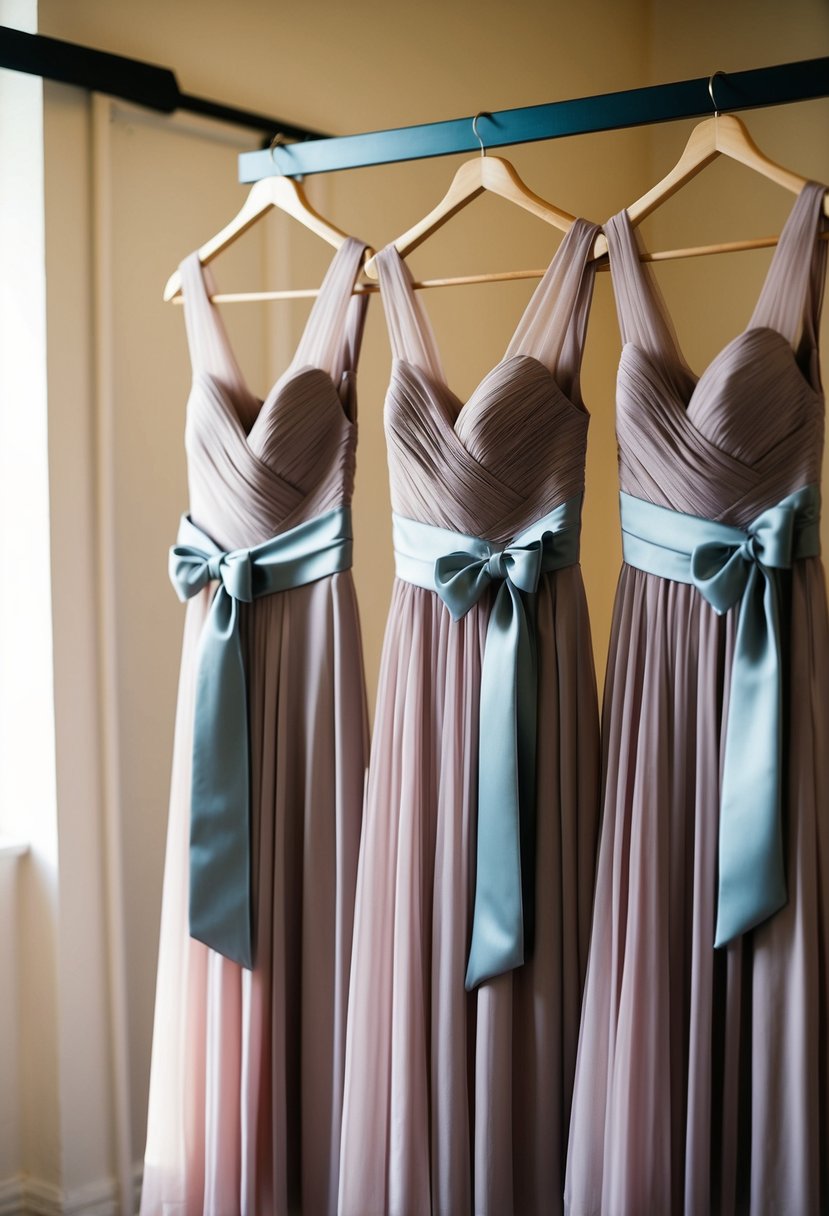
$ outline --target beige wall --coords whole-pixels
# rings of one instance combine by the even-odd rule
[[[776,3],[688,4],[637,0],[571,5],[549,0],[508,7],[494,0],[397,6],[364,2],[276,5],[259,0],[114,3],[110,0],[40,0],[40,31],[175,67],[181,88],[341,133],[431,120],[828,53],[828,7],[819,0],[792,0],[782,23]],[[100,573],[111,582],[118,672],[113,686],[119,766],[114,789],[128,864],[124,881],[133,1157],[141,1156],[180,613],[165,579],[165,550],[186,494],[181,434],[188,372],[181,313],[158,302],[161,285],[177,259],[217,229],[245,194],[233,181],[235,150],[217,144],[212,154],[189,139],[163,142],[159,129],[127,118],[109,140],[107,214],[117,226],[116,240],[92,227],[94,241],[109,242],[111,374],[115,412],[103,452],[110,465],[97,471],[114,494],[116,534],[140,561],[116,559]],[[676,159],[691,123],[519,147],[507,153],[531,187],[567,209],[601,221],[636,196]],[[592,414],[583,556],[599,669],[603,666],[618,559],[613,388],[619,345],[609,279],[604,273],[597,284],[584,370],[584,397]],[[370,688],[375,680],[392,571],[381,407],[390,364],[381,307],[372,301],[360,372],[361,428],[355,513],[358,581]],[[659,271],[688,357],[698,369],[748,318],[767,254],[696,260]],[[337,223],[380,246],[429,208],[444,189],[459,158],[362,170],[310,183],[312,190]],[[453,388],[463,397],[500,356],[532,288],[527,283],[431,292],[426,300]],[[418,275],[547,264],[558,237],[549,228],[486,197],[456,219],[411,259]],[[649,229],[660,244],[776,230],[791,200],[734,165],[715,165],[662,213]],[[318,281],[326,253],[291,225],[271,217],[215,266],[224,284],[252,285],[262,266],[271,285]],[[829,100],[749,115],[748,123],[768,153],[808,174],[829,180]],[[226,311],[249,378],[263,387],[284,366],[308,306],[272,304]],[[63,426],[76,414],[88,422],[89,401],[49,399]],[[77,103],[57,90],[49,101],[55,112]]]

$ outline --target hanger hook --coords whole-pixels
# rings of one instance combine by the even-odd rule
[[[274,155],[276,148],[282,146],[286,145],[288,141],[282,132],[277,132],[269,143],[269,150],[273,163],[279,167]]]
[[[478,131],[477,125],[479,117],[490,117],[489,112],[480,111],[472,118],[472,124],[473,132],[481,147],[481,157],[486,157],[486,149],[482,139]]]
[[[726,74],[723,71],[719,70],[713,73],[709,78],[708,85],[708,90],[714,110],[714,116],[715,118],[719,117],[721,112],[717,105],[713,87],[715,79],[719,76],[725,77]]]
[[[279,171],[280,176],[286,177],[287,176],[279,166],[274,155],[276,148],[283,146],[287,146],[296,141],[288,139],[282,132],[277,132],[274,136],[269,145],[269,151],[273,162]],[[301,183],[303,180],[303,175],[297,174],[289,178],[296,183]]]

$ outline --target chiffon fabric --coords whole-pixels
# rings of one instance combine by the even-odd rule
[[[247,677],[253,860],[255,966],[247,971],[188,936],[188,854],[191,763],[197,648],[215,583],[187,605],[175,737],[141,1216],[330,1216],[336,1212],[347,996],[357,861],[368,737],[360,633],[350,570],[239,605]],[[196,254],[181,264],[186,319],[193,369],[186,430],[192,520],[224,550],[253,546],[333,508],[350,505],[355,469],[356,416],[353,380],[367,299],[351,295],[365,246],[349,238],[331,263],[295,357],[263,402],[250,392],[238,368]]]
[[[538,710],[536,939],[531,961],[466,993],[464,985],[474,894],[479,700],[482,656],[493,588],[455,624],[436,592],[396,579],[384,643],[360,859],[350,994],[340,1181],[340,1216],[463,1216],[467,1213],[552,1216],[561,1210],[564,1156],[589,929],[597,831],[599,768],[598,717],[588,618],[579,565],[542,575],[537,594]],[[597,229],[581,219],[571,227],[533,297],[505,355],[464,404],[447,386],[430,326],[413,291],[410,273],[392,245],[378,255],[381,290],[395,357],[385,411],[392,503],[398,515],[502,544],[583,489],[588,415],[579,396],[579,368],[594,276],[588,257]]]
[[[594,918],[569,1142],[566,1207],[569,1216],[807,1216],[829,1212],[829,629],[822,562],[812,556],[780,575],[784,666],[783,826],[788,902],[778,914],[724,948],[714,951],[720,780],[737,611],[718,616],[694,588],[623,565],[616,598],[604,709],[604,810]],[[808,184],[793,205],[749,325],[696,378],[680,354],[665,310],[639,254],[625,211],[610,221],[606,230],[624,348],[618,375],[617,430],[622,491],[661,506],[743,528],[794,490],[820,482],[824,421],[817,338],[826,262],[826,242],[818,240],[824,186]]]

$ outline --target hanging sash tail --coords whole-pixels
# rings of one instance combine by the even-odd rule
[[[213,582],[218,584],[201,634],[197,664],[192,771],[189,890],[190,935],[242,966],[252,968],[254,959],[252,889],[250,766],[246,677],[239,628],[239,605],[276,592],[295,588],[348,569],[352,563],[351,517],[348,508],[338,508],[301,524],[255,547],[224,552],[186,516],[182,517],[175,546],[170,551],[169,576],[180,599],[186,601]]]
[[[782,665],[778,571],[790,568],[795,560],[820,554],[819,527],[820,499],[818,486],[809,484],[760,514],[745,530],[663,508],[624,493],[620,494],[624,560],[627,564],[666,579],[693,585],[720,616],[735,607],[738,613],[725,736],[720,808],[718,897],[715,947],[722,947],[779,911],[787,902],[782,831]]]
[[[537,712],[537,663],[534,598],[542,574],[578,563],[582,495],[578,495],[545,516],[501,548],[488,541],[394,515],[393,530],[397,578],[438,593],[456,622],[464,616],[494,582],[498,587],[488,623],[481,673],[478,762],[477,855],[473,922],[465,985],[470,991],[486,980],[522,965],[531,952],[534,920]]]

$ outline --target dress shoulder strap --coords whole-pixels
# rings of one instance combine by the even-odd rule
[[[354,369],[359,352],[367,302],[366,294],[353,295],[366,244],[355,237],[349,237],[337,251],[327,270],[291,363],[291,369],[306,366],[320,368],[330,375],[335,385],[339,386],[343,373]]]
[[[803,329],[797,352],[797,360],[816,392],[822,392],[819,345],[819,334],[827,270],[827,223],[819,210],[814,253],[811,261],[809,279],[803,313]]]
[[[662,355],[672,343],[672,330],[667,309],[652,276],[641,261],[641,248],[626,212],[622,211],[608,220],[604,227],[608,245],[612,284],[621,334],[624,342],[632,342],[654,356]]]
[[[505,358],[527,354],[545,365],[568,397],[577,396],[585,333],[595,281],[595,262],[589,260],[593,244],[599,232],[598,226],[578,217],[567,231],[553,259],[532,296],[507,350]]]
[[[635,346],[650,358],[674,384],[684,395],[694,383],[694,378],[681,353],[668,309],[649,266],[642,263],[639,236],[632,227],[625,210],[608,220],[603,229],[607,238],[611,278],[622,340]]]
[[[412,277],[408,266],[392,243],[376,255],[381,294],[393,355],[423,370],[433,379],[444,382],[444,374],[432,326],[414,290]]]
[[[179,268],[181,277],[185,322],[193,374],[205,373],[213,376],[232,388],[244,388],[244,381],[229,342],[223,322],[210,298],[215,289],[211,270],[201,263],[197,252],[193,252],[182,261]]]
[[[771,328],[781,333],[797,351],[808,359],[808,351],[816,351],[827,259],[827,241],[819,239],[823,227],[822,206],[826,186],[810,181],[800,192],[784,225],[750,323],[749,328]]]

